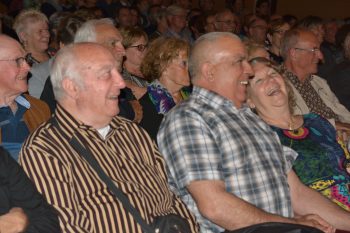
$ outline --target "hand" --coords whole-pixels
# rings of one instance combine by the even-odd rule
[[[0,232],[3,233],[19,233],[24,232],[27,227],[29,223],[28,217],[27,216],[21,208],[15,207],[14,207],[6,214],[0,216]]]
[[[140,123],[143,117],[143,109],[141,105],[138,100],[133,100],[129,101],[129,102],[133,109],[135,116],[133,121],[137,123]]]
[[[334,233],[336,229],[331,225],[319,216],[315,214],[308,214],[310,215],[306,215],[297,217],[294,219],[297,224],[305,225],[320,229],[326,233]]]

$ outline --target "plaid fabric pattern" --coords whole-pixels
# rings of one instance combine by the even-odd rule
[[[195,86],[193,92],[189,99],[173,109],[166,115],[158,134],[158,141],[159,147],[168,165],[170,184],[173,189],[182,199],[196,216],[201,228],[201,232],[221,232],[223,229],[201,216],[195,203],[185,187],[192,181],[201,180],[221,180],[225,182],[227,191],[268,212],[289,217],[293,216],[289,187],[287,181],[287,175],[297,154],[293,150],[282,146],[276,134],[247,107],[236,109],[232,102],[212,92]]]

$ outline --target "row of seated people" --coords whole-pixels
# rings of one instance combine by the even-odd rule
[[[335,227],[346,230],[350,229],[347,224],[348,214],[301,184],[291,168],[296,156],[295,152],[281,145],[272,135],[271,130],[244,106],[247,79],[258,71],[247,63],[244,46],[238,38],[229,33],[210,33],[198,40],[194,46],[189,60],[189,45],[178,39],[160,38],[151,43],[146,51],[140,37],[124,49],[123,38],[111,21],[97,20],[84,24],[73,37],[75,44],[66,43],[53,62],[50,79],[55,98],[58,103],[55,115],[46,123],[38,128],[24,143],[20,158],[21,164],[38,189],[57,211],[62,232],[78,232],[84,230],[90,232],[142,232],[140,228],[132,218],[120,218],[121,204],[115,200],[104,183],[100,181],[69,143],[73,137],[80,136],[83,144],[92,151],[104,169],[130,199],[140,200],[135,205],[149,223],[158,216],[173,212],[188,220],[192,232],[199,231],[192,214],[196,216],[201,231],[217,232],[234,229],[263,221],[295,222],[313,226],[331,233]],[[135,52],[146,52],[140,65],[143,75],[152,75],[155,80],[143,90],[133,89],[130,94],[141,93],[136,104],[142,115],[140,123],[149,112],[149,117],[158,116],[159,120],[145,124],[145,128],[153,124],[151,136],[155,139],[159,126],[164,115],[165,119],[158,136],[158,143],[167,165],[149,136],[135,124],[115,116],[118,112],[118,96],[128,81],[120,76],[123,58],[129,48]],[[2,59],[4,82],[12,81],[11,85],[5,85],[3,108],[14,116],[34,107],[28,96],[22,95],[27,90],[26,75],[29,70],[28,59],[20,45],[6,36],[2,36],[4,55]],[[328,160],[335,160],[331,171],[324,168],[318,174],[306,175],[301,157],[294,169],[304,183],[318,190],[345,209],[349,200],[347,182],[348,176],[341,165],[346,157],[336,144],[334,127],[325,121],[318,120],[331,129],[326,132],[334,150],[331,156],[327,151],[318,165]],[[289,31],[290,37],[296,36],[297,40],[287,44],[284,71],[288,78],[287,71],[294,73],[288,62],[300,51],[297,61],[309,62],[306,77],[317,71],[317,62],[322,56],[318,49],[321,44],[311,32],[301,29]],[[275,126],[287,130],[289,147],[299,143],[300,137],[292,137],[306,129],[300,126],[308,120],[286,114],[286,118],[279,117]],[[317,108],[310,110],[330,120],[339,130],[347,131],[347,113],[335,98],[331,98],[333,109],[318,113]],[[330,180],[339,176],[336,185],[330,185],[323,189],[313,184],[326,169]],[[181,88],[189,83],[188,68],[191,74],[194,90],[189,99],[169,114],[164,114],[189,95]],[[236,204],[246,211],[241,214],[257,214],[251,218],[227,214],[227,206],[233,206],[228,211],[236,211]],[[269,96],[280,100],[281,87],[273,85],[265,89]],[[181,199],[174,195],[165,184],[167,180],[165,171],[167,171],[172,189]],[[279,190],[266,200],[267,195],[276,185]],[[235,185],[237,179],[252,183]],[[240,166],[244,166],[250,174],[241,173]],[[259,113],[262,107],[250,100]],[[156,197],[162,197],[165,202],[155,203]],[[96,213],[105,213],[106,218],[99,218]],[[258,131],[263,140],[253,137]],[[268,124],[270,118],[259,114]],[[272,175],[261,175],[267,171],[274,171]],[[19,116],[16,124],[24,125]],[[210,201],[222,197],[223,202]],[[293,218],[294,214],[304,216],[299,218]],[[251,160],[259,155],[260,161]],[[306,215],[317,212],[320,216]],[[152,185],[146,180],[156,180]],[[135,186],[125,186],[130,182]],[[107,224],[114,221],[120,224]],[[212,209],[219,211],[211,214]],[[325,142],[316,142],[323,146]],[[81,42],[97,42],[95,44]],[[346,192],[339,194],[339,190]]]

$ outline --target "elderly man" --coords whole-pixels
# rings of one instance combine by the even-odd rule
[[[0,142],[2,146],[10,152],[13,158],[17,160],[19,150],[24,140],[33,130],[50,117],[50,111],[47,105],[41,101],[28,95],[22,94],[28,91],[27,76],[30,68],[26,61],[26,54],[21,45],[16,40],[4,35],[0,35]]]
[[[323,58],[323,56],[320,50],[320,43],[315,34],[308,30],[299,28],[288,31],[285,35],[281,45],[281,54],[284,59],[284,65],[285,75],[291,84],[293,89],[296,100],[296,105],[294,108],[294,114],[306,114],[310,112],[313,112],[318,114],[334,123],[337,129],[341,129],[350,130],[350,113],[338,100],[330,88],[325,80],[315,75],[319,61]]]
[[[65,47],[59,51],[53,64],[51,75],[53,87],[58,104],[54,117],[28,138],[21,152],[21,164],[39,190],[58,211],[62,232],[106,232],[141,233],[142,229],[135,220],[126,210],[121,202],[116,199],[88,162],[78,153],[70,143],[73,138],[78,138],[80,143],[88,150],[117,187],[125,194],[147,223],[152,223],[157,216],[173,213],[186,219],[195,233],[197,231],[194,219],[181,201],[168,189],[165,171],[164,162],[155,145],[145,131],[133,123],[122,118],[116,117],[118,113],[118,95],[125,84],[117,69],[118,63],[110,52],[104,47],[95,43],[77,43]]]
[[[317,227],[327,232],[335,230],[321,218],[342,229],[350,229],[350,215],[314,191],[303,185],[291,169],[296,153],[289,148],[283,147],[269,126],[268,126],[244,104],[246,97],[246,86],[248,79],[252,74],[251,68],[247,61],[247,55],[243,44],[238,37],[230,33],[214,32],[202,36],[194,43],[189,62],[189,68],[194,88],[191,97],[166,115],[158,134],[158,142],[160,150],[166,159],[169,170],[170,184],[196,216],[202,232],[221,232],[225,229],[230,230],[262,222],[275,222],[298,223]],[[319,213],[321,217],[317,215],[310,213]]]

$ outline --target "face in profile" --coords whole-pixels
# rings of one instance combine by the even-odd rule
[[[120,89],[124,88],[125,84],[116,66],[117,62],[109,51],[102,47],[91,46],[80,47],[77,53],[79,73],[84,81],[83,87],[79,89],[76,100],[82,115],[83,113],[86,119],[88,117],[93,120],[108,122],[119,113],[118,102],[118,97],[120,93]]]
[[[35,22],[27,25],[26,31],[21,36],[24,43],[26,49],[29,50],[39,52],[43,52],[47,50],[48,48],[49,41],[50,37],[50,35],[47,22],[43,21],[37,21]]]
[[[191,85],[190,84],[190,80],[188,70],[188,56],[187,51],[180,51],[178,57],[175,58],[171,61],[163,72],[163,78],[166,79],[165,83],[169,83],[173,86],[176,86],[180,88]],[[161,80],[162,82],[162,78],[161,76]]]
[[[248,90],[248,99],[247,101],[250,106],[255,106],[258,112],[263,112],[275,108],[284,107],[288,106],[288,95],[285,82],[282,76],[273,68],[263,63],[253,63],[252,67],[254,72],[254,76],[249,80]]]
[[[19,43],[12,39],[8,38],[4,36],[0,36],[0,71],[0,82],[1,90],[9,96],[19,95],[27,91],[28,88],[27,83],[27,75],[30,69],[24,58],[26,54]]]

